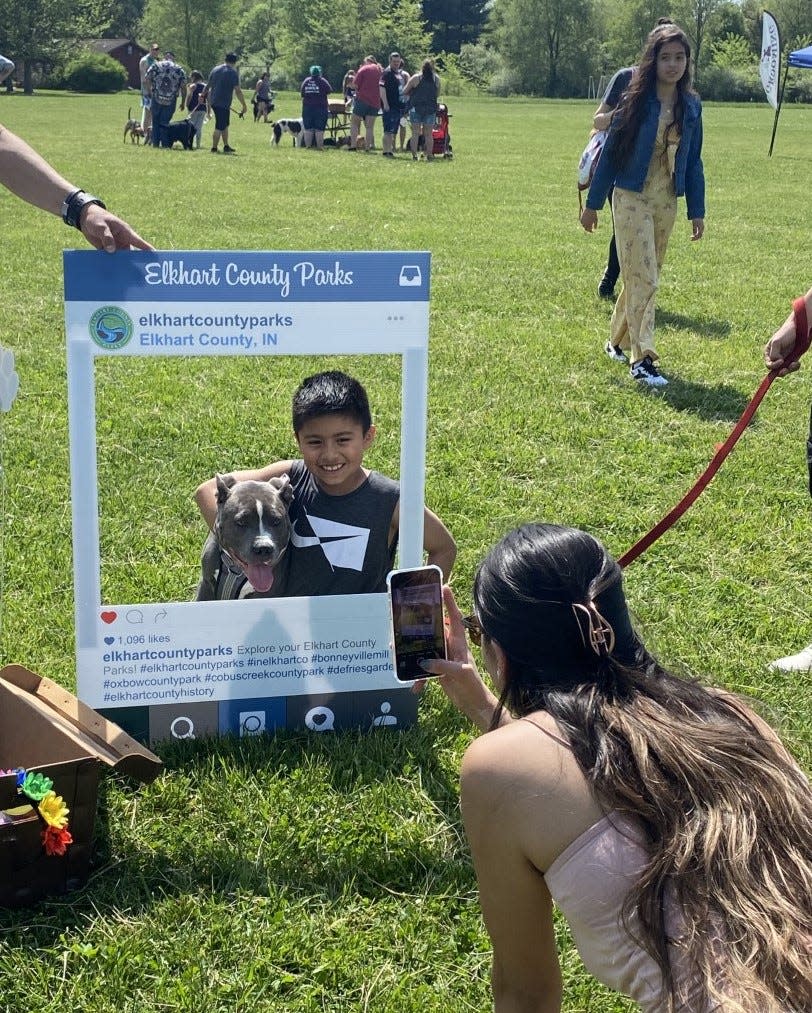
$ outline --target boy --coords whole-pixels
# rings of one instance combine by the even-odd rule
[[[288,510],[293,528],[289,548],[275,577],[271,597],[284,597],[381,592],[386,590],[386,575],[392,567],[397,543],[399,520],[399,483],[363,467],[363,456],[376,437],[366,392],[358,381],[339,371],[326,371],[306,378],[294,394],[292,409],[293,431],[303,459],[279,461],[258,469],[234,472],[235,479],[263,481],[289,474],[295,496]],[[439,565],[447,581],[456,556],[456,543],[436,514],[424,509],[424,545],[429,562]],[[210,528],[216,518],[216,483],[213,478],[198,487],[194,498]],[[239,597],[239,587],[229,590],[228,597]]]

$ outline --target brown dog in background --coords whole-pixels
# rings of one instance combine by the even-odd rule
[[[131,143],[140,144],[141,139],[145,137],[144,129],[141,125],[140,121],[132,119],[131,114],[131,107],[128,111],[128,117],[124,129],[123,139],[125,142],[128,135],[130,135]]]

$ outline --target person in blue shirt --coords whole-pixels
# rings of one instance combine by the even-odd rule
[[[655,301],[660,272],[676,215],[676,198],[685,195],[694,241],[703,236],[705,213],[701,102],[691,86],[690,44],[684,32],[677,25],[659,25],[652,31],[616,115],[590,187],[581,222],[586,231],[593,232],[609,191],[614,187],[612,204],[623,288],[613,310],[609,343],[617,361],[630,361],[632,378],[655,388],[668,383],[655,364],[659,357],[654,344]]]

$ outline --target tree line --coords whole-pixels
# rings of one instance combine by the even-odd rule
[[[275,88],[296,87],[312,62],[320,64],[336,89],[346,72],[370,52],[385,63],[388,52],[396,48],[415,71],[426,56],[435,57],[448,93],[479,89],[498,95],[521,94],[554,97],[582,97],[596,93],[599,84],[620,67],[632,64],[656,18],[668,15],[685,29],[692,41],[697,86],[704,98],[749,100],[762,97],[758,77],[762,5],[756,0],[571,0],[257,0],[81,0],[0,0],[0,51],[24,66],[28,83],[37,75],[46,82],[59,79],[60,69],[82,49],[82,41],[98,37],[134,39],[146,47],[152,40],[174,51],[181,64],[206,74],[230,49],[238,53],[245,81],[268,68]],[[787,51],[812,43],[812,3],[808,0],[770,0],[769,9],[777,17]],[[786,99],[812,101],[812,75],[801,71],[791,73]]]

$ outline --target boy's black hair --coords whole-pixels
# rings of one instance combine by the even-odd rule
[[[294,393],[292,405],[292,422],[294,431],[297,435],[301,428],[308,420],[331,414],[345,414],[360,424],[365,435],[372,424],[372,420],[367,393],[359,381],[340,371],[333,370],[315,374],[304,379]]]

